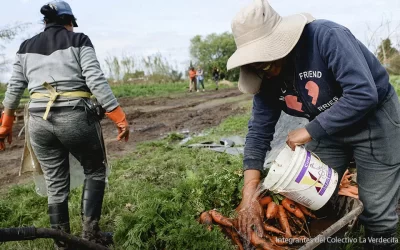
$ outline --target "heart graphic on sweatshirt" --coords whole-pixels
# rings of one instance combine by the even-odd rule
[[[312,104],[315,105],[316,105],[319,95],[319,86],[313,81],[308,81],[306,84],[305,88],[308,90],[308,95],[312,97]]]
[[[288,108],[301,112],[305,112],[302,109],[302,103],[298,102],[298,100],[297,96],[292,95],[289,95],[285,96],[285,102]]]

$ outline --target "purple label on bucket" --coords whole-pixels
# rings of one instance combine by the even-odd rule
[[[330,182],[332,175],[332,170],[333,169],[329,168],[327,178],[324,185],[320,191],[319,194],[321,197],[324,194]]]
[[[307,151],[307,154],[305,162],[301,170],[301,171],[297,177],[295,181],[295,182],[300,183],[300,182],[303,178],[305,174],[307,171],[307,169],[309,165],[311,159],[311,155],[310,152]]]

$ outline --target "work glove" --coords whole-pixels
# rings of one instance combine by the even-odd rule
[[[119,141],[124,138],[125,138],[125,141],[128,141],[129,137],[129,125],[126,119],[125,113],[124,112],[120,106],[117,107],[117,108],[110,112],[106,112],[107,117],[115,123],[118,129],[118,135],[117,140]]]
[[[7,137],[7,143],[11,144],[12,140],[12,128],[15,118],[15,116],[10,116],[4,113],[3,112],[1,119],[2,124],[0,127],[0,151],[6,150],[5,149],[5,144],[4,142]]]

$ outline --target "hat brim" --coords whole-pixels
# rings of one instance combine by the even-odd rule
[[[299,40],[305,26],[309,21],[305,15],[301,14],[297,14],[285,17],[282,17],[281,21],[270,35],[266,36],[255,41],[242,46],[236,50],[234,54],[229,59],[227,63],[227,68],[228,70],[255,62],[263,62],[274,61],[283,58],[291,52]],[[244,67],[241,68],[238,86],[240,90],[244,93],[254,94],[258,92],[262,80],[253,72],[248,70]]]
[[[247,67],[243,66],[244,67],[240,67],[240,70],[238,87],[241,92],[247,94],[255,94],[259,91],[262,81],[262,79],[256,74]]]
[[[72,20],[73,27],[78,27],[78,23],[77,25],[76,20]]]

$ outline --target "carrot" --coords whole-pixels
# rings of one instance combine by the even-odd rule
[[[258,249],[269,250],[279,250],[282,248],[278,247],[274,246],[274,245],[264,239],[259,237],[253,230],[251,233],[251,237],[250,242],[252,245]]]
[[[278,205],[274,202],[270,202],[268,205],[266,212],[266,218],[269,219],[276,218],[276,217],[278,213]]]
[[[200,215],[199,223],[200,222],[202,224],[207,225],[207,230],[210,231],[211,231],[212,227],[212,218],[210,214],[208,214],[210,213],[206,211],[204,212]]]
[[[287,198],[286,198],[282,200],[281,205],[288,211],[293,214],[298,218],[304,221],[306,221],[306,219],[302,211],[297,207],[295,202]]]
[[[290,222],[289,218],[288,218],[290,230],[293,235],[293,233],[296,234],[298,233],[297,229],[293,223],[290,223]]]
[[[264,223],[263,226],[265,231],[266,231],[282,235],[285,235],[285,233],[278,229],[272,226],[268,225]]]
[[[354,195],[358,195],[358,187],[356,186],[350,186],[346,188],[346,189],[350,190],[348,191],[354,194]]]
[[[340,188],[345,188],[351,185],[351,181],[353,176],[355,175],[353,174],[352,174],[348,171],[350,170],[346,170],[346,171],[343,176],[340,183]]]
[[[289,224],[287,215],[286,214],[284,207],[281,205],[279,205],[278,208],[278,216],[279,222],[281,226],[283,231],[285,232],[285,236],[287,237],[291,237],[292,235]]]
[[[272,198],[269,196],[268,196],[261,198],[259,201],[259,202],[262,207],[266,207],[268,204],[272,202]]]
[[[228,219],[218,212],[214,210],[210,210],[209,213],[215,222],[218,224],[229,227],[233,227],[233,223],[232,220]]]
[[[304,214],[312,218],[316,219],[317,217],[308,209],[302,205],[297,203],[296,203],[298,207],[303,213]]]
[[[224,230],[226,230],[227,234],[230,236],[232,241],[237,245],[239,250],[244,250],[244,248],[239,235],[236,231],[236,230],[230,227],[224,227]]]
[[[304,224],[302,223],[305,223],[298,218],[293,215],[294,216],[290,216],[290,219],[293,220],[293,221],[298,227],[303,228],[304,226]]]
[[[305,223],[295,216],[291,214],[288,214],[290,220],[293,221],[296,226],[297,224],[297,228],[294,230],[292,230],[292,234],[294,231],[296,234],[300,234],[304,231],[309,237],[310,235],[310,233],[308,228],[307,223]],[[299,230],[296,229],[298,228]]]
[[[359,199],[359,196],[358,195],[351,192],[346,188],[347,189],[340,189],[338,193],[340,195],[351,197],[356,198],[354,199]]]

